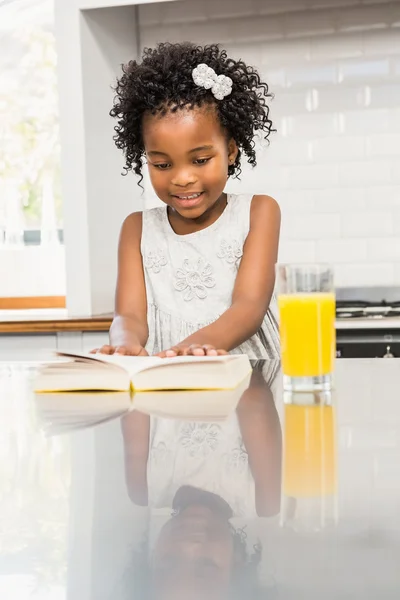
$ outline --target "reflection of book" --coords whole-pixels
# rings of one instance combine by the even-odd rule
[[[50,393],[35,393],[35,400],[36,410],[40,422],[44,430],[50,435],[58,434],[92,426],[121,416],[130,410],[132,406],[130,391],[124,392],[72,392]]]
[[[195,357],[191,356],[162,359],[155,357],[140,357],[79,353],[57,353],[62,357],[71,360],[45,364],[39,371],[34,386],[37,392],[73,391],[78,390],[101,390],[124,391],[131,389],[138,391],[185,389],[234,389],[251,371],[251,366],[247,355],[234,355],[210,357]]]
[[[194,421],[220,421],[224,420],[234,411],[244,392],[249,386],[251,375],[248,375],[239,386],[232,390],[224,390],[176,391],[154,392],[138,392],[133,395],[133,409],[152,416]]]

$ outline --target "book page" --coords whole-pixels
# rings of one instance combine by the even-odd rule
[[[150,367],[158,364],[163,360],[158,357],[134,356],[128,356],[115,354],[111,355],[101,354],[95,354],[80,352],[58,352],[57,355],[60,356],[78,360],[82,360],[86,362],[98,363],[106,365],[113,365],[125,370],[130,374],[137,373],[146,367]]]

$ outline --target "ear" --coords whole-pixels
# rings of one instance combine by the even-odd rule
[[[235,163],[238,153],[238,148],[236,142],[233,138],[231,138],[228,143],[228,161],[231,166]]]

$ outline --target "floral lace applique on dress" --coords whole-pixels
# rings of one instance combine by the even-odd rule
[[[243,255],[243,250],[241,246],[238,241],[234,239],[229,242],[225,239],[223,239],[220,245],[220,249],[217,255],[219,259],[223,259],[229,264],[235,264]]]
[[[149,251],[145,258],[144,264],[145,268],[149,269],[155,273],[159,273],[161,270],[161,268],[167,265],[167,260],[161,250],[156,250],[155,252]]]
[[[207,289],[215,286],[216,282],[213,276],[213,269],[210,263],[206,263],[202,258],[199,258],[194,265],[187,259],[184,260],[182,268],[176,269],[174,285],[175,289],[180,292],[184,292],[183,297],[185,301],[190,301],[196,296],[200,299],[204,299],[208,296]]]

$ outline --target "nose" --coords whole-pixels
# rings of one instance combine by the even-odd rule
[[[172,185],[177,187],[184,188],[191,186],[198,180],[195,174],[192,169],[188,168],[181,168],[174,171],[171,181]]]

